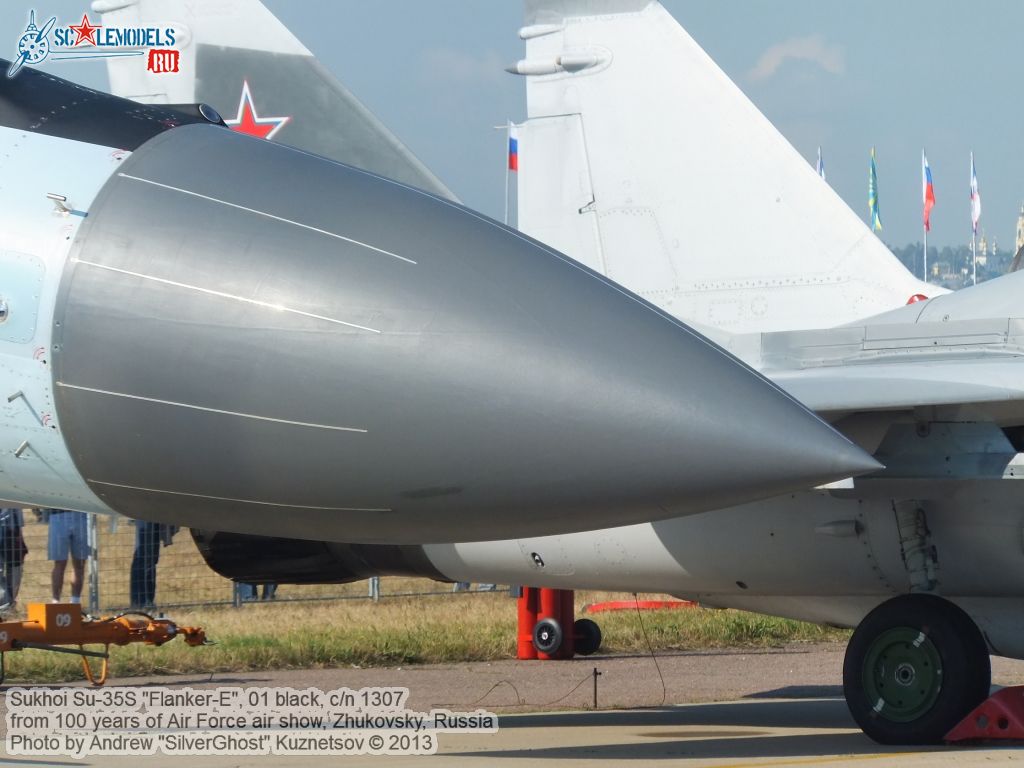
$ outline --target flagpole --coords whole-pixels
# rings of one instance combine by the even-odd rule
[[[923,281],[928,283],[928,229],[927,216],[925,216],[922,223],[923,231]],[[922,205],[927,207],[927,178],[925,173],[926,153],[924,149],[922,151],[922,180],[923,196]]]
[[[976,245],[976,229],[972,227],[972,285],[977,285],[977,268]]]
[[[978,220],[980,219],[980,203],[979,192],[977,188],[976,173],[973,151],[970,154],[971,170],[972,236],[972,245],[971,249],[972,257],[972,285],[977,285],[977,276],[976,237]]]
[[[924,282],[928,282],[928,230],[926,226],[923,227],[924,247],[923,267],[924,273],[923,278]]]
[[[505,173],[504,206],[504,224],[508,227],[509,219],[509,178],[510,174],[509,163],[509,149],[511,138],[511,120],[507,120],[506,127],[506,140],[503,153]]]

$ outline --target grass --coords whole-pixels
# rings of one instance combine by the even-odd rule
[[[159,648],[136,645],[111,649],[111,675],[120,676],[249,671],[350,666],[381,666],[509,659],[515,655],[516,603],[505,594],[461,593],[456,595],[386,599],[376,604],[364,600],[298,604],[291,603],[250,604],[240,608],[215,608],[170,614],[180,625],[202,625],[217,645],[192,649],[177,640]],[[655,651],[769,647],[795,643],[816,643],[846,640],[846,631],[730,610],[697,609],[643,612],[643,625]],[[56,682],[81,679],[80,661],[76,657],[31,650],[7,653],[7,682]],[[605,640],[601,653],[648,653],[647,642],[635,611],[597,614]],[[617,597],[604,593],[577,592],[577,605]]]

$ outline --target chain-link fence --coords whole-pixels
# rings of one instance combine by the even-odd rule
[[[60,596],[66,602],[71,596],[75,557],[84,553],[86,562],[82,576],[81,603],[92,613],[146,607],[160,610],[185,606],[239,605],[252,600],[296,601],[301,600],[374,599],[386,597],[453,592],[453,586],[423,578],[386,577],[347,584],[307,585],[237,584],[215,573],[206,564],[187,529],[137,522],[128,519],[95,515],[82,515],[81,527],[69,516],[81,513],[59,513],[55,515],[36,510],[19,510],[20,515],[0,516],[0,592],[9,592],[5,600],[0,594],[0,604],[16,598],[18,607],[31,602],[48,602],[53,596],[54,564],[47,555],[52,525],[57,539],[63,539],[69,527],[71,541],[84,530],[87,546],[76,552],[74,543],[64,546],[65,557],[70,556],[63,577]],[[20,587],[15,583],[20,562]]]

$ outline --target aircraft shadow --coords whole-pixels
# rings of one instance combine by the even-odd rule
[[[523,758],[559,760],[584,759],[618,761],[691,758],[696,759],[788,757],[810,757],[834,754],[847,755],[927,751],[919,747],[895,748],[876,744],[856,729],[842,699],[804,699],[792,701],[765,700],[621,711],[574,712],[505,716],[500,719],[500,730],[525,728],[629,728],[619,743],[546,746],[449,753],[454,756],[484,758]],[[798,734],[784,733],[776,735],[770,731],[777,728],[807,728],[822,732]]]
[[[895,748],[878,746],[859,733],[829,734],[810,734],[775,736],[751,736],[745,731],[721,738],[713,738],[704,733],[692,738],[669,740],[664,733],[638,734],[639,737],[650,736],[652,741],[636,741],[612,744],[548,747],[507,750],[449,753],[453,756],[485,758],[490,761],[501,758],[515,758],[548,759],[554,761],[578,759],[619,761],[664,759],[669,760],[689,759],[748,758],[796,758],[838,754],[852,757],[863,754],[906,752],[922,752],[921,748]]]
[[[843,689],[841,685],[796,685],[752,693],[744,696],[744,700],[757,699],[789,699],[834,698],[841,699],[843,695]]]
[[[626,726],[630,727],[713,726],[734,726],[748,728],[794,727],[824,729],[856,728],[844,701],[840,699],[812,700],[802,699],[790,701],[749,701],[624,710],[608,710],[510,715],[500,717],[500,728],[581,727]]]

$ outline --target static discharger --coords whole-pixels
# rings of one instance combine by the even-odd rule
[[[48,604],[32,603],[28,605],[28,617],[26,621],[0,622],[0,684],[5,676],[4,655],[10,651],[35,649],[81,656],[85,677],[91,683],[98,686],[104,684],[107,678],[110,646],[137,643],[160,646],[180,635],[189,646],[209,645],[203,629],[196,627],[180,627],[168,619],[151,617],[147,614],[134,612],[99,618],[83,616],[80,605],[59,603]],[[103,659],[98,675],[90,663],[91,658]],[[85,650],[84,645],[104,645],[104,651]]]

